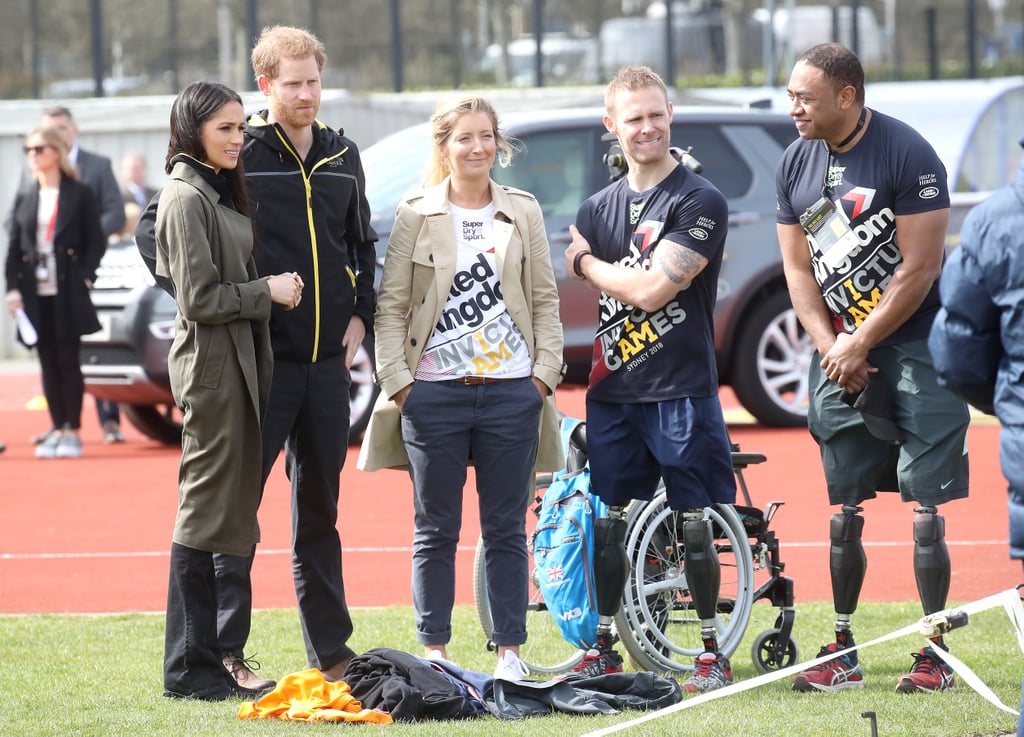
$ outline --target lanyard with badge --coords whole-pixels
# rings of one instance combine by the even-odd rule
[[[833,165],[833,149],[823,140],[827,152],[825,169],[820,198],[800,216],[800,222],[807,235],[811,237],[820,252],[823,262],[833,269],[837,268],[860,243],[851,229],[848,222],[841,216],[832,200],[828,198],[828,190],[837,183],[832,181]],[[848,144],[862,130],[866,116],[866,107],[863,107],[855,129],[835,148],[839,149]]]

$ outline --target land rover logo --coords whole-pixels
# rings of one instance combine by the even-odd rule
[[[708,239],[708,234],[703,228],[690,228],[688,232],[691,236],[697,240],[704,241]]]
[[[927,187],[919,192],[920,198],[925,199],[931,199],[936,197],[939,193],[939,189],[936,187]]]

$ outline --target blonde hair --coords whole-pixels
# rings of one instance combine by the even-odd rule
[[[486,114],[491,121],[498,153],[497,160],[499,165],[504,168],[510,165],[515,149],[513,142],[503,136],[500,130],[497,112],[489,101],[480,96],[471,95],[440,102],[431,119],[431,132],[433,144],[432,156],[427,166],[424,182],[425,186],[431,186],[444,180],[452,171],[445,151],[445,147],[458,121],[466,115],[481,113]]]
[[[251,58],[252,67],[257,78],[263,76],[272,81],[277,78],[281,59],[304,59],[311,56],[315,59],[319,71],[323,70],[327,60],[323,43],[310,32],[299,28],[281,25],[264,28],[252,51]]]
[[[643,65],[623,66],[608,85],[605,94],[605,106],[609,116],[613,114],[614,103],[616,95],[622,91],[636,91],[656,87],[660,89],[668,101],[668,90],[661,77],[648,66]]]
[[[31,130],[26,136],[26,142],[34,136],[41,136],[46,144],[55,150],[58,154],[58,163],[63,176],[73,180],[78,180],[79,174],[69,157],[70,148],[67,140],[59,129],[51,127],[41,127]]]

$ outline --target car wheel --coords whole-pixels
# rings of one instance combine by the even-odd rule
[[[372,336],[367,336],[359,350],[350,369],[351,384],[350,389],[350,411],[349,444],[355,444],[359,442],[362,435],[368,424],[379,390],[373,378],[374,368],[374,346]]]
[[[120,404],[123,413],[137,430],[147,437],[165,444],[180,444],[182,437],[182,423],[180,414],[173,404],[158,405]]]
[[[814,351],[814,345],[803,329],[792,307],[787,291],[781,289],[749,311],[745,317],[742,329],[737,334],[731,383],[733,391],[746,410],[765,426],[794,427],[806,425],[808,397],[808,366]]]

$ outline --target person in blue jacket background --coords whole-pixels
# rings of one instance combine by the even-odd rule
[[[948,258],[940,279],[941,308],[931,328],[929,346],[940,381],[983,412],[996,415],[1001,423],[1000,455],[1001,469],[1008,483],[1010,557],[1024,562],[1024,453],[1024,394],[1020,390],[1019,378],[1024,371],[1024,325],[1021,294],[1024,289],[1024,161],[1014,181],[971,210],[963,224],[960,245]],[[1024,716],[1018,721],[1017,736],[1024,737]]]

